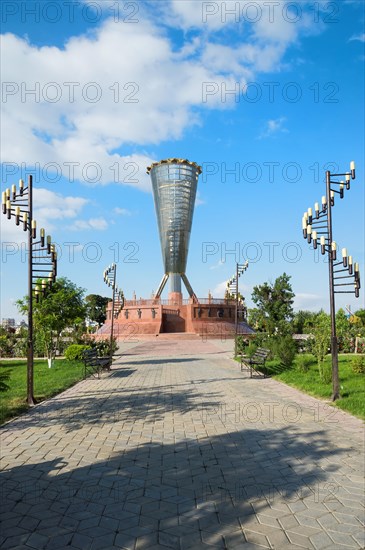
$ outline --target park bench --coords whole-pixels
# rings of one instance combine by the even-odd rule
[[[260,367],[264,367],[267,359],[270,353],[270,350],[263,348],[257,348],[254,354],[250,357],[243,354],[241,356],[241,372],[245,369],[250,369],[250,375],[251,379],[254,371],[257,375],[265,377],[265,373],[260,372]]]
[[[84,374],[85,379],[89,375],[95,376],[96,373],[98,378],[100,378],[100,374],[104,368],[109,371],[113,360],[109,357],[99,357],[95,348],[83,350]]]

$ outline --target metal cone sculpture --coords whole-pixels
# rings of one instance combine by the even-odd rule
[[[169,277],[171,282],[170,293],[181,293],[181,279],[182,279],[190,296],[195,300],[197,299],[186,276],[186,268],[192,222],[199,174],[203,171],[200,166],[185,159],[170,158],[153,164],[147,168],[147,172],[151,177],[161,245],[165,274],[154,297],[159,298]]]

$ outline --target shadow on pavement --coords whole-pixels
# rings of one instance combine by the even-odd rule
[[[324,430],[311,431],[304,436],[294,426],[277,429],[243,429],[222,435],[173,443],[159,442],[134,445],[131,449],[113,453],[106,460],[82,465],[70,470],[66,461],[61,455],[55,460],[12,468],[2,473],[2,501],[5,506],[3,540],[9,537],[16,548],[27,542],[30,533],[37,533],[38,548],[75,546],[84,540],[82,548],[90,548],[94,538],[95,548],[141,548],[150,548],[159,543],[169,548],[199,548],[203,541],[217,548],[234,548],[245,541],[241,528],[246,531],[247,539],[258,514],[289,516],[292,512],[289,507],[299,504],[306,498],[316,503],[331,499],[331,494],[322,491],[330,471],[335,472],[340,466],[340,459],[349,449],[331,446]],[[10,522],[20,514],[26,518],[15,533]],[[324,470],[319,464],[327,458],[334,459],[331,469]],[[80,443],[80,450],[87,462],[87,448]],[[272,532],[279,532],[285,538],[283,530],[275,529],[273,518]],[[188,400],[180,403],[182,408],[190,406]],[[153,393],[146,397],[148,402],[156,398]],[[126,437],[121,434],[120,443],[126,444]],[[88,434],[98,433],[98,426]]]

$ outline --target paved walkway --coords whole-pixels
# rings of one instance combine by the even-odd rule
[[[35,408],[29,413],[5,425],[0,432],[2,443],[2,481],[3,527],[0,540],[0,548],[33,549],[190,549],[210,548],[243,549],[313,549],[364,548],[362,422],[325,404],[269,379],[249,379],[229,357],[232,344],[198,340],[166,341],[156,339],[122,346],[123,356],[118,358],[111,373],[99,380],[89,379]]]

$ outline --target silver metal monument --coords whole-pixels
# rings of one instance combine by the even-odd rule
[[[186,275],[186,268],[190,236],[199,175],[202,171],[201,167],[197,164],[184,159],[171,158],[153,164],[147,168],[147,172],[151,177],[161,245],[165,274],[154,297],[159,298],[169,277],[170,279],[170,293],[181,293],[181,278],[191,298],[197,299],[189,282]]]

